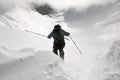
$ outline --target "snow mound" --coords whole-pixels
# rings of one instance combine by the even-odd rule
[[[1,49],[4,48],[5,50],[5,47],[1,47],[0,45],[0,64],[3,64],[9,61],[10,60],[14,60],[12,58],[5,54],[4,53]]]
[[[119,40],[115,42],[114,43],[111,48],[109,52],[106,56],[107,60],[108,60],[112,62],[116,62],[120,61],[120,40]]]
[[[2,63],[4,61],[9,59],[9,57],[5,55],[0,51],[0,63]]]
[[[120,74],[114,73],[110,74],[106,75],[106,77],[102,80],[120,80]]]
[[[31,52],[32,53],[34,53],[34,55],[22,58],[17,58],[11,61],[7,62],[3,64],[0,64],[0,80],[68,80],[68,76],[65,73],[62,67],[61,59],[52,53],[48,51],[35,51],[34,47],[33,49],[32,47],[30,51],[30,47],[29,49],[24,49],[16,51],[13,51],[8,49],[4,47],[2,47],[0,48],[2,51],[6,51],[7,55],[8,53],[7,52],[12,52],[18,54],[18,56],[24,53],[28,53],[27,54]]]
[[[115,41],[110,49],[110,51],[101,59],[97,61],[92,71],[92,75],[91,80],[120,80],[120,40],[116,41]]]
[[[25,48],[18,50],[11,50],[3,46],[0,46],[0,51],[4,54],[12,58],[24,58],[25,57],[34,55],[35,51],[35,48]]]

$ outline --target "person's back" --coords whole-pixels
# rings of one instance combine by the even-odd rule
[[[57,31],[53,30],[54,38],[53,36],[54,40],[54,44],[58,44],[65,43],[64,37],[64,33],[62,29],[61,29]]]
[[[57,50],[58,51],[59,49],[60,55],[60,56],[63,60],[64,58],[64,53],[63,48],[65,47],[65,43],[64,36],[69,36],[71,34],[61,29],[61,27],[58,23],[58,25],[55,25],[53,31],[48,35],[48,39],[49,38],[53,37],[54,38],[54,42],[53,51],[57,56],[58,54]]]

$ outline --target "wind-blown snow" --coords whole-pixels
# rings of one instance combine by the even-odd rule
[[[44,80],[50,80],[48,79],[55,80],[67,80],[67,76],[62,68],[61,66],[60,68],[59,61],[61,59],[49,51],[42,51],[42,50],[46,49],[48,49],[43,46],[39,48],[34,48],[38,45],[43,45],[46,43],[43,43],[47,38],[40,37],[40,36],[38,37],[24,31],[18,29],[14,29],[10,27],[4,26],[0,26],[0,40],[1,38],[0,45],[0,80],[9,80],[7,79],[18,80],[20,79],[25,80],[35,80],[39,79]],[[43,42],[36,42],[34,44],[34,41],[38,41],[42,38]],[[41,49],[41,51],[37,51],[39,50]]]
[[[92,61],[86,54],[88,53],[84,53],[84,55],[81,55],[75,46],[72,42],[73,41],[68,41],[66,40],[65,54],[65,58],[64,63],[60,64],[59,64],[58,60],[62,61],[57,56],[52,53],[52,46],[53,40],[49,40],[45,37],[36,35],[25,31],[26,29],[46,36],[52,31],[53,27],[56,23],[61,23],[59,24],[63,26],[61,27],[66,30],[69,30],[66,23],[65,24],[63,16],[61,16],[62,12],[56,16],[52,16],[52,18],[46,15],[42,15],[35,11],[31,9],[26,9],[19,7],[16,6],[12,11],[8,12],[3,15],[0,16],[0,49],[1,55],[0,74],[0,80],[20,80],[47,80],[78,80],[82,79],[83,80],[89,80],[89,79],[88,75],[92,67]]]
[[[23,52],[30,55],[29,53],[34,53],[34,55],[28,57],[22,58],[11,59],[7,62],[2,64],[0,64],[0,80],[20,80],[18,79],[25,80],[39,80],[37,79],[44,80],[67,80],[68,76],[67,76],[62,68],[63,67],[59,65],[61,64],[59,63],[61,59],[55,55],[54,56],[51,52],[43,51],[38,51],[36,52],[33,48],[31,52],[31,49],[23,49],[25,50],[17,51],[12,51],[13,53],[15,52],[20,54],[17,55],[19,55],[23,54],[24,56]],[[5,53],[6,53],[10,54],[9,53],[8,49],[6,47]]]
[[[94,66],[93,70],[92,74],[93,72],[92,79],[90,80],[120,80],[120,41],[119,40],[115,42],[114,43],[110,49],[110,50],[104,57],[97,61],[95,66]]]
[[[76,67],[74,67],[78,64],[79,58],[78,60],[74,59],[70,59],[73,58],[75,56],[75,54],[78,58],[80,54],[76,55],[78,53],[74,44],[71,44],[71,41],[67,41],[65,42],[70,44],[66,45],[65,54],[66,52],[65,56],[68,55],[70,56],[66,57],[65,58],[65,64],[58,65],[57,58],[58,60],[61,58],[59,58],[50,51],[52,51],[52,47],[53,39],[49,40],[45,37],[36,35],[25,31],[26,29],[29,30],[36,32],[37,32],[46,36],[52,31],[54,25],[59,21],[59,23],[64,27],[62,28],[66,30],[68,29],[66,23],[62,22],[63,18],[62,16],[51,18],[47,16],[44,16],[30,9],[31,10],[28,10],[18,7],[14,8],[11,12],[9,12],[1,16],[0,23],[1,21],[0,28],[0,48],[1,56],[0,73],[0,80],[6,80],[11,79],[20,80],[18,79],[27,80],[35,80],[39,79],[44,80],[74,80],[76,76],[85,72],[80,70],[78,65],[76,69]],[[68,51],[70,50],[74,50],[75,53]],[[61,69],[61,66],[65,66],[63,67]],[[71,63],[71,67],[67,67],[70,66]],[[85,65],[81,66],[84,67],[84,66]],[[83,76],[81,75],[80,75],[81,77]],[[50,66],[49,64],[50,61]],[[74,74],[76,73],[77,75]]]

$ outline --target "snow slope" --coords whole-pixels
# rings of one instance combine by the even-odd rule
[[[102,58],[97,61],[96,64],[93,69],[91,75],[93,72],[92,79],[90,80],[120,80],[120,41],[118,40],[117,42],[116,40],[110,49],[110,51]]]
[[[21,79],[22,80],[39,80],[37,79],[44,80],[68,80],[69,77],[66,74],[61,64],[61,59],[55,55],[50,51],[46,50],[48,49],[48,46],[42,46],[45,44],[44,41],[48,39],[38,36],[33,35],[22,30],[13,28],[6,26],[0,26],[0,80],[17,80]],[[42,39],[43,41],[40,40]],[[45,42],[47,43],[48,41]],[[38,49],[36,48],[39,47]]]
[[[0,40],[1,38],[0,43],[1,46],[5,46],[9,48],[10,49],[15,50],[25,48],[34,47],[38,47],[42,50],[48,49],[50,47],[49,44],[49,40],[46,38],[42,38],[44,37],[34,35],[30,33],[25,32],[25,31],[14,28],[12,28],[5,26],[0,26]],[[45,43],[49,45],[47,46],[43,46],[39,47],[40,45],[44,45]],[[44,41],[39,41],[42,39]]]
[[[5,61],[11,59],[7,56],[3,54],[4,53],[0,51],[0,64],[4,62],[4,61],[7,62]]]
[[[31,53],[34,53],[34,56],[30,56],[25,58],[17,58],[11,61],[9,60],[10,61],[3,64],[0,64],[0,80],[21,80],[19,79],[24,80],[67,80],[68,76],[67,76],[62,68],[59,63],[60,59],[51,53],[46,51],[37,51],[37,52],[34,50],[35,51]],[[30,52],[31,49],[26,49],[26,51],[24,51],[24,52],[28,51],[26,52]],[[16,51],[16,53],[20,53],[20,51]]]
[[[46,15],[42,15],[33,10],[29,9],[26,9],[19,7],[16,6],[13,10],[9,12],[4,14],[5,15],[0,15],[0,47],[1,55],[5,55],[3,58],[7,60],[1,60],[1,65],[0,70],[4,70],[5,73],[0,73],[1,75],[1,79],[5,80],[9,78],[11,79],[15,78],[15,80],[22,77],[22,80],[26,79],[31,80],[27,76],[32,74],[29,69],[32,69],[36,71],[39,71],[38,67],[31,67],[27,69],[25,66],[28,67],[33,65],[35,64],[35,65],[40,67],[40,70],[44,70],[42,71],[49,72],[49,68],[50,69],[50,73],[47,73],[50,77],[52,76],[55,78],[48,79],[51,80],[57,79],[54,77],[57,77],[58,79],[57,80],[61,79],[55,74],[59,73],[59,76],[63,76],[62,79],[65,78],[65,80],[77,80],[81,79],[83,80],[87,80],[88,77],[86,77],[89,72],[91,64],[87,62],[91,59],[88,58],[88,56],[86,60],[86,55],[81,55],[77,49],[71,41],[66,41],[65,54],[65,60],[64,64],[57,66],[53,66],[51,70],[51,67],[47,67],[47,68],[48,71],[45,71],[46,69],[43,68],[42,69],[40,64],[43,64],[45,63],[45,65],[50,65],[46,62],[50,61],[52,64],[52,65],[56,65],[56,60],[57,62],[56,58],[53,63],[51,60],[53,60],[50,58],[54,58],[57,56],[51,57],[48,56],[52,56],[55,54],[50,55],[52,50],[52,46],[53,40],[48,40],[46,37],[35,35],[24,31],[27,29],[35,32],[37,32],[46,36],[52,31],[54,25],[58,22],[63,26],[62,28],[66,30],[68,29],[67,26],[67,24],[63,22],[64,20],[64,18],[62,16],[51,18]],[[43,76],[42,73],[38,72],[35,72],[36,75]],[[36,62],[41,61],[39,64],[32,63],[32,60]],[[50,60],[46,60],[45,61],[41,58],[46,57]],[[66,77],[66,73],[69,77],[69,79],[65,77],[64,76],[63,73]],[[36,79],[37,80],[38,79],[42,77],[40,77],[34,76]],[[23,77],[23,75],[18,75],[24,72],[25,73]],[[63,69],[59,69],[59,68],[61,65]],[[47,80],[46,77],[42,80]],[[48,54],[47,56],[42,54]],[[27,59],[28,60],[25,59],[29,57],[29,60]],[[34,56],[33,55],[35,56],[31,58],[30,56]],[[28,62],[29,64],[28,65],[30,66],[27,66],[27,64]],[[41,54],[41,55],[38,53],[39,51]],[[30,63],[29,62],[30,59],[31,63]],[[14,68],[11,67],[15,67],[15,71]],[[59,71],[63,71],[61,72],[57,72]],[[23,70],[27,70],[28,71],[25,71]],[[12,75],[17,74],[14,76]],[[36,57],[38,58],[36,59],[35,59]],[[38,59],[39,56],[40,59]],[[23,63],[20,62],[23,61]],[[6,71],[9,70],[11,70],[10,71]],[[19,71],[23,71],[22,70],[24,71],[22,72]],[[51,71],[52,69],[53,71],[53,72]],[[16,70],[16,73],[13,73],[15,72]],[[9,72],[10,72],[12,73],[10,74]],[[17,67],[20,66],[22,67]],[[37,52],[37,56],[36,54]],[[6,57],[7,55],[7,59]],[[55,68],[55,72],[54,70]]]
[[[59,63],[59,60],[61,63],[61,59],[55,55],[50,51],[49,51],[52,44],[50,44],[49,40],[47,38],[40,36],[35,35],[24,31],[24,30],[28,29],[34,31],[41,33],[47,36],[50,31],[45,31],[47,27],[48,29],[53,27],[49,26],[51,27],[47,26],[51,24],[51,22],[55,22],[57,20],[53,20],[53,19],[46,16],[43,16],[39,14],[34,11],[25,10],[25,9],[18,7],[17,7],[12,11],[3,15],[0,15],[1,19],[0,17],[0,80],[39,80],[68,80],[68,77],[62,67]],[[37,29],[33,27],[33,26],[38,27],[38,26],[41,28]],[[48,32],[47,33],[47,34],[44,33]],[[46,23],[47,21],[47,25]],[[44,46],[45,45],[47,46]]]

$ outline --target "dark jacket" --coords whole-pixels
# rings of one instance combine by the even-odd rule
[[[59,30],[63,36],[63,39],[62,40],[58,39],[57,41],[56,37],[57,37],[61,37],[59,36],[60,35],[56,36],[55,30],[52,31],[48,36],[49,39],[53,37],[54,41],[54,44],[60,44],[65,43],[64,36],[69,36],[70,34],[70,33],[65,31],[62,29]]]

